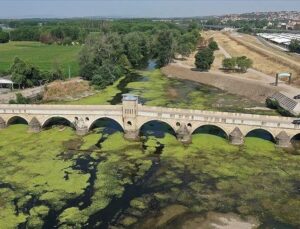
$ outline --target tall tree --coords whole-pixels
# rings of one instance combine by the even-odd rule
[[[80,61],[81,73],[84,78],[92,81],[92,83],[101,88],[109,84],[118,78],[122,75],[125,67],[119,63],[125,63],[123,52],[124,54],[123,45],[121,39],[119,35],[115,33],[105,34],[100,34],[98,33],[89,35],[83,48],[80,54]],[[101,78],[103,81],[102,83]]]
[[[175,53],[175,40],[173,34],[171,30],[162,30],[164,31],[159,31],[155,44],[156,55],[157,63],[158,67],[162,67],[170,63],[174,57]]]
[[[0,43],[5,43],[9,42],[9,33],[2,31],[0,31]]]
[[[123,41],[124,41],[124,45],[125,53],[129,61],[134,68],[138,68],[147,66],[148,61],[150,57],[150,42],[145,33],[139,32],[132,32],[125,35]]]
[[[195,64],[198,69],[202,71],[206,71],[210,69],[212,64],[214,60],[214,55],[213,51],[209,48],[206,48],[199,51],[198,52],[195,57]]]

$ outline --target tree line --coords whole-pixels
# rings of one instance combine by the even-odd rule
[[[31,19],[27,20],[0,20],[0,23],[3,23],[11,28],[8,34],[11,41],[39,41],[43,43],[50,44],[54,43],[59,44],[70,44],[74,42],[84,43],[85,40],[90,33],[99,32],[115,32],[119,34],[126,34],[130,32],[145,32],[156,33],[161,30],[170,29],[178,30],[182,28],[174,23],[170,22],[153,21],[149,19],[116,20],[110,21],[106,20],[88,19]]]
[[[51,82],[55,80],[62,79],[64,78],[63,74],[61,70],[58,65],[54,65],[51,71],[42,71],[37,67],[22,60],[17,57],[16,56],[10,70],[11,76],[12,81],[16,84],[18,85],[19,89],[23,89],[28,87],[39,86],[43,84]]]
[[[115,81],[130,69],[140,69],[147,66],[149,60],[154,59],[158,67],[162,67],[170,63],[177,54],[184,56],[189,55],[196,47],[200,36],[198,28],[193,24],[184,29],[174,25],[164,24],[165,29],[160,29],[161,25],[157,27],[150,26],[148,23],[143,26],[139,24],[145,31],[136,31],[136,24],[133,23],[134,30],[130,29],[126,32],[121,27],[121,32],[107,31],[105,30],[98,33],[90,33],[87,38],[83,47],[80,53],[80,73],[83,78],[91,81],[91,83],[99,88],[103,88]]]

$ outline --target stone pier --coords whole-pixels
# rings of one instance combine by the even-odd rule
[[[192,142],[192,135],[199,128],[206,126],[210,126],[214,128],[218,128],[226,134],[231,144],[240,145],[244,143],[244,137],[254,130],[263,130],[274,138],[278,147],[290,147],[291,141],[295,136],[299,139],[300,131],[300,125],[294,124],[294,118],[288,117],[235,113],[197,110],[147,106],[140,104],[137,96],[127,94],[123,96],[122,104],[118,105],[59,105],[15,104],[0,104],[0,129],[15,123],[18,119],[28,123],[30,132],[39,132],[51,121],[56,118],[62,118],[69,122],[71,126],[74,126],[78,135],[83,135],[87,134],[98,120],[105,119],[109,119],[114,122],[122,128],[126,139],[135,140],[139,140],[139,133],[145,124],[154,121],[167,124],[176,134],[177,139],[186,144]]]

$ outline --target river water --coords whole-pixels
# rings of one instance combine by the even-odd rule
[[[300,154],[295,150],[284,151],[275,147],[273,140],[264,133],[256,132],[246,137],[245,146],[239,147],[230,145],[222,131],[209,127],[198,129],[193,136],[193,144],[186,146],[178,142],[171,128],[165,124],[156,121],[145,124],[141,129],[139,142],[130,142],[123,139],[121,127],[112,120],[104,119],[96,123],[92,132],[88,136],[78,137],[71,128],[59,125],[45,130],[38,134],[27,133],[26,125],[18,123],[0,131],[0,204],[0,228],[173,228],[185,228],[189,229],[200,228],[265,228],[300,228]],[[113,97],[110,104],[119,104],[122,93],[134,92],[141,95],[144,103],[172,106],[194,106],[232,110],[237,110],[256,104],[243,98],[245,106],[229,106],[227,99],[240,100],[219,90],[190,82],[178,81],[162,82],[166,91],[170,91],[168,99],[162,99],[151,93],[152,87],[158,87],[153,84],[150,89],[146,87],[151,80],[150,76],[132,73],[129,77],[122,80],[118,86],[120,92]],[[199,93],[190,97],[193,90]],[[205,97],[206,101],[198,99]]]

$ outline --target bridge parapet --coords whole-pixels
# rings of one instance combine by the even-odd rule
[[[0,105],[0,128],[4,128],[11,123],[12,118],[18,116],[26,120],[33,132],[37,132],[45,126],[49,119],[56,117],[61,117],[66,119],[71,123],[75,125],[77,133],[81,135],[87,133],[96,121],[102,118],[109,118],[119,123],[125,133],[125,137],[129,139],[138,139],[140,129],[147,122],[156,120],[164,122],[171,126],[178,137],[178,139],[184,142],[190,142],[192,133],[198,128],[205,125],[212,125],[221,128],[227,135],[231,137],[233,143],[243,142],[243,137],[252,130],[257,129],[264,129],[272,134],[273,137],[278,139],[278,144],[287,145],[287,137],[290,138],[300,132],[300,125],[296,125],[292,124],[293,118],[285,117],[222,112],[171,108],[145,106],[138,103],[138,100],[128,96],[128,100],[124,99],[122,105],[24,105],[6,104]]]

